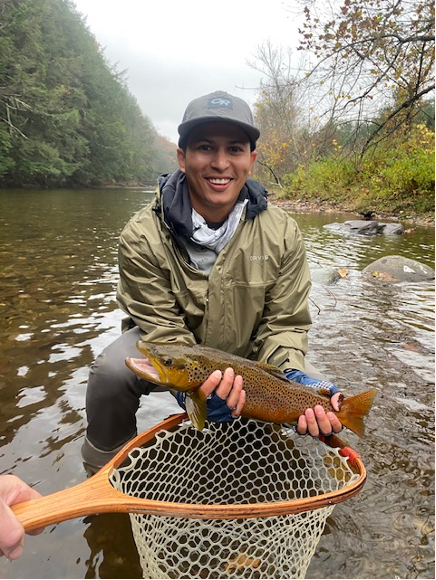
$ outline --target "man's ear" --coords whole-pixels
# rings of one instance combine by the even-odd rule
[[[184,173],[185,173],[185,153],[183,149],[179,147],[177,149],[177,158],[180,170]]]
[[[255,162],[257,158],[257,151],[255,150],[251,152],[251,163],[250,167],[249,174],[251,174],[251,171]]]

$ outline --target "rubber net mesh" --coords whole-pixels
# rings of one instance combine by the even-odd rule
[[[337,451],[310,437],[300,437],[291,430],[279,426],[241,419],[230,424],[207,423],[204,431],[197,431],[188,420],[172,431],[161,431],[146,447],[133,450],[129,456],[128,464],[112,473],[111,482],[115,488],[127,494],[147,499],[196,504],[239,504],[290,501],[319,495],[344,488],[358,478]],[[295,514],[268,517],[237,519],[198,519],[137,514],[131,514],[133,533],[140,557],[144,578],[303,578],[333,506]]]

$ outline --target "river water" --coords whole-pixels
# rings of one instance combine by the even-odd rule
[[[346,270],[348,274],[332,285],[314,284],[311,299],[312,323],[309,358],[325,376],[335,380],[346,393],[373,386],[379,390],[363,440],[346,431],[343,438],[360,453],[368,472],[368,481],[358,495],[334,509],[308,571],[307,578],[434,578],[434,283],[391,284],[362,277],[363,267],[383,255],[396,254],[417,259],[434,268],[434,228],[420,226],[400,237],[375,237],[345,236],[322,226],[351,218],[347,214],[295,214],[303,232],[312,269],[332,267]],[[41,191],[0,191],[0,332],[1,340],[0,375],[0,473],[13,472],[46,494],[71,486],[86,479],[79,453],[86,427],[84,406],[88,368],[97,354],[120,333],[121,314],[114,299],[117,280],[117,238],[125,222],[151,198],[150,192],[131,190]],[[0,578],[140,578],[141,574],[128,516],[108,514],[77,519],[48,527],[41,536],[26,538],[24,557],[12,564],[0,558]],[[177,409],[169,395],[163,394],[144,399],[138,417],[141,431],[162,419]]]

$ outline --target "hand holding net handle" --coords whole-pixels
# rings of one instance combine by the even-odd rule
[[[92,477],[74,486],[43,497],[16,504],[10,508],[22,524],[26,532],[35,529],[74,518],[101,513],[127,512],[150,513],[163,513],[159,509],[153,511],[153,504],[163,503],[138,499],[119,492],[110,484],[109,477],[113,470],[119,466],[127,457],[131,450],[142,445],[154,437],[157,432],[163,429],[170,429],[176,426],[187,417],[186,412],[172,417],[145,431],[127,443],[112,460],[111,460]]]

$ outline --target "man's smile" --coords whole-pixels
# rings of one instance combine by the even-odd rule
[[[228,177],[224,177],[220,178],[216,177],[207,177],[205,178],[208,184],[215,190],[224,190],[233,180],[232,178]]]
[[[206,178],[208,181],[214,184],[225,184],[230,182],[231,180],[231,178]]]

